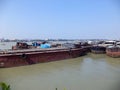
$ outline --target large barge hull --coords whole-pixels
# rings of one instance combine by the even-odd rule
[[[31,50],[33,51],[29,50],[24,51],[20,50],[22,51],[16,51],[8,52],[5,54],[0,54],[0,66],[1,68],[12,67],[21,66],[34,64],[47,62],[61,60],[65,59],[74,58],[78,57],[84,54],[85,53],[85,49],[83,48],[76,48],[74,49],[55,49],[47,50],[49,49],[45,50],[33,50],[35,51]]]

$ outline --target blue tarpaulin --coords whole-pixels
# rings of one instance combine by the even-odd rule
[[[50,48],[52,46],[49,44],[42,44],[41,43],[40,48]]]

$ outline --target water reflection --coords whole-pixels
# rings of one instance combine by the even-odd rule
[[[107,56],[104,54],[99,54],[87,53],[89,54],[85,57],[92,58],[90,59],[95,60],[103,59]]]
[[[0,69],[0,81],[5,81],[11,84],[12,86],[12,90],[54,90],[57,86],[58,90],[62,90],[65,88],[68,90],[116,90],[120,89],[118,86],[118,85],[120,81],[120,62],[119,58],[111,58],[107,56],[104,54],[100,55],[102,54],[96,55],[98,54],[88,54],[87,56],[83,56],[78,58],[66,60],[58,61],[54,62],[44,63],[28,66],[17,67],[13,68]]]
[[[109,62],[109,65],[113,65],[113,67],[120,67],[120,58],[111,58],[107,56],[105,58],[108,64]]]

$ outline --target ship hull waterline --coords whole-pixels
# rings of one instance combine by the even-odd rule
[[[0,66],[1,68],[14,67],[28,65],[34,64],[47,62],[61,60],[72,58],[75,58],[83,55],[83,53],[84,55],[86,51],[85,50],[87,49],[81,48],[78,48],[74,49],[67,49],[59,50],[61,49],[57,50],[44,51],[40,52],[27,52],[26,54],[26,52],[10,54],[0,55]]]

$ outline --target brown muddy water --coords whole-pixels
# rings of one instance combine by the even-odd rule
[[[104,54],[100,55],[102,54],[97,55],[95,54],[88,54],[88,55],[77,58],[58,61],[53,62],[43,63],[27,66],[16,67],[10,68],[0,68],[0,81],[3,81],[11,85],[11,90],[55,90],[55,88],[58,88],[58,90],[65,90],[63,89],[70,90],[120,90],[120,58],[113,58],[109,57]]]

